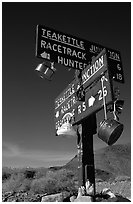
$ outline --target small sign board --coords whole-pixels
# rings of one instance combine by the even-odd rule
[[[87,65],[88,64],[87,62],[88,60],[86,55],[86,51],[84,45],[84,41],[81,40],[76,37],[74,37],[47,27],[45,26],[38,25],[37,27],[36,44],[36,55],[37,57],[53,61],[59,64],[61,64],[67,67],[73,68],[76,69],[84,69]]]
[[[66,121],[71,119],[72,124],[78,123],[80,122],[91,114],[95,112],[95,113],[102,108],[103,101],[102,100],[101,83],[100,81],[102,76],[105,76],[105,96],[107,99],[107,103],[113,102],[112,101],[112,94],[110,86],[110,82],[109,78],[108,71],[107,57],[106,50],[103,50],[95,59],[92,64],[87,66],[86,69],[82,71],[82,82],[85,92],[85,101],[83,102],[78,101],[76,93],[79,88],[79,84],[78,84],[76,79],[73,80],[68,86],[55,100],[55,122],[56,130],[62,126]]]
[[[108,48],[101,45],[97,43],[95,43],[76,37],[47,27],[43,25],[37,25],[36,34],[36,57],[47,60],[53,61],[59,64],[75,69],[85,69],[88,64],[92,61],[92,57],[96,57],[105,47],[107,49],[107,54],[109,59],[109,63],[112,77],[115,81],[117,81],[121,83],[124,83],[124,78],[122,66],[121,56],[119,51]]]
[[[74,122],[74,124],[78,124],[79,123],[84,119],[88,117],[90,115],[97,112],[103,108],[103,93],[101,83],[101,78],[99,78],[93,86],[88,87],[85,92],[85,101],[83,102],[78,101],[76,105],[74,117],[75,117]],[[104,75],[104,96],[106,101],[106,105],[110,104],[112,101],[112,92],[110,84],[109,79],[108,71],[105,71],[103,77]]]

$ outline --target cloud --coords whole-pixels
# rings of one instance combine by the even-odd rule
[[[23,152],[22,156],[24,156],[28,158],[33,158],[38,160],[47,161],[54,161],[67,160],[71,159],[73,155],[74,154],[70,152],[69,154],[69,152],[57,151],[50,151],[46,150],[42,151],[36,150],[33,150],[29,151]]]
[[[20,154],[20,150],[18,146],[18,145],[5,142],[3,142],[2,145],[2,152],[3,156],[7,156],[11,157],[14,156],[18,156]]]
[[[29,149],[31,150],[25,149],[21,149],[23,148],[15,144],[7,143],[3,142],[3,149],[2,147],[3,153],[3,164],[8,166],[9,163],[13,165],[11,166],[20,166],[29,164],[30,167],[30,163],[33,166],[38,166],[44,164],[57,165],[61,163],[66,163],[66,161],[68,161],[76,154],[72,152],[59,151],[41,150]]]

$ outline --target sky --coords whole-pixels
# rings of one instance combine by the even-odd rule
[[[83,39],[94,42],[113,49],[119,50],[121,54],[125,80],[124,84],[118,83],[121,93],[120,98],[124,100],[124,108],[120,117],[120,121],[124,126],[124,130],[121,136],[115,144],[125,144],[131,142],[131,16],[130,3],[115,2],[109,3],[87,2],[81,3],[77,2],[73,3],[57,2],[3,2],[2,5],[2,165],[12,167],[24,167],[28,166],[35,167],[45,167],[65,164],[77,154],[76,137],[71,138],[55,137],[54,110],[54,100],[68,85],[73,80],[74,74],[74,70],[68,71],[68,68],[60,65],[57,68],[56,74],[51,82],[39,78],[34,71],[37,65],[44,60],[35,57],[36,31],[36,25],[40,24]],[[108,146],[94,134],[94,150]],[[97,122],[99,125],[98,115],[97,113]]]

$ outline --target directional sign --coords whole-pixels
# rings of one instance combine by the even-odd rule
[[[84,102],[80,102],[78,101],[75,108],[74,114],[75,120],[74,118],[75,124],[80,122],[84,119],[86,118],[93,113],[95,113],[102,109],[103,107],[103,95],[101,83],[101,78],[99,78],[94,85],[87,88],[89,89],[86,89],[85,100]],[[109,79],[108,71],[105,71],[104,74],[105,78],[104,83],[104,96],[106,101],[106,105],[107,105],[112,102],[112,92],[110,84]]]
[[[77,87],[76,80],[73,80],[71,84],[69,84],[67,88],[55,99],[55,122],[56,130],[61,127],[64,123],[71,119],[73,119],[74,113],[75,108],[74,108],[77,102],[76,95],[76,91]],[[74,122],[73,120],[72,122]]]
[[[36,57],[56,62],[57,63],[64,65],[64,66],[76,69],[83,69],[92,61],[92,57],[97,56],[105,47],[107,50],[107,54],[109,59],[109,63],[112,76],[114,80],[119,82],[124,83],[124,77],[123,73],[121,57],[120,52],[89,41],[58,31],[47,27],[45,26],[39,25],[37,26],[36,35]]]
[[[107,79],[107,81],[105,87],[105,92],[107,92],[107,103],[109,103],[112,101],[112,97],[110,85],[110,82],[108,74],[108,68],[106,50],[103,50],[95,59],[92,64],[87,66],[85,70],[82,71],[82,81],[83,87],[85,91],[85,102],[79,102],[77,98],[76,93],[79,88],[79,84],[75,78],[62,93],[56,98],[55,103],[55,123],[56,129],[60,128],[66,121],[71,120],[72,124],[77,123],[94,112],[96,112],[102,108],[102,102],[101,97],[102,99],[101,86],[100,80],[103,75],[105,75]]]
[[[108,65],[109,65],[108,69],[110,69],[112,79],[115,81],[122,83],[124,83],[124,75],[123,71],[121,55],[119,51],[114,50],[110,48],[105,47],[96,43],[92,43],[87,41],[88,43],[88,47],[86,48],[90,50],[89,51],[91,57],[93,56],[97,56],[97,54],[101,52],[103,48],[106,48],[107,52],[108,60]]]
[[[86,52],[83,41],[77,38],[70,35],[66,35],[66,34],[47,27],[45,26],[38,25],[37,28],[37,36],[36,45],[36,56],[45,59],[50,60],[63,65],[67,67],[70,67],[76,69],[83,69],[87,66],[88,62],[87,64],[88,58],[87,60]]]

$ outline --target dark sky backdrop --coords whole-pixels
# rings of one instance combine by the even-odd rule
[[[40,79],[34,72],[35,67],[43,60],[35,58],[35,32],[37,24],[42,24],[60,31],[65,32],[90,41],[95,42],[120,51],[122,59],[125,78],[125,84],[119,84],[121,92],[121,99],[125,100],[124,108],[119,121],[124,124],[124,131],[120,138],[116,144],[123,143],[129,143],[131,134],[131,106],[131,87],[130,83],[131,75],[131,39],[130,3],[71,3],[60,2],[52,3],[23,3],[14,3],[4,2],[2,5],[2,66],[2,103],[3,115],[2,119],[3,125],[2,129],[3,157],[3,166],[15,166],[19,167],[26,166],[49,166],[63,164],[72,158],[77,153],[76,144],[76,138],[69,138],[55,137],[54,122],[54,100],[67,86],[72,81],[74,74],[74,70],[68,71],[68,69],[60,65],[52,82]],[[95,149],[107,146],[95,134],[94,139],[94,147]]]

